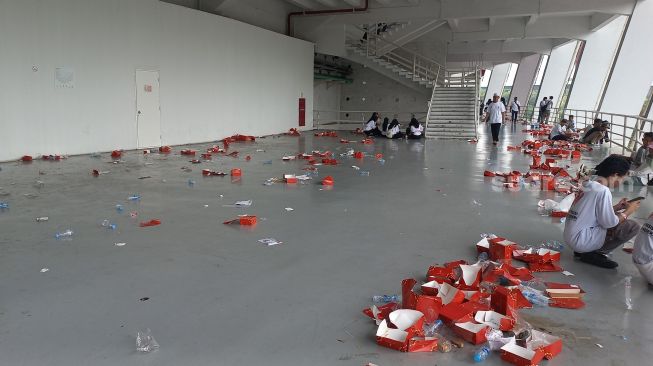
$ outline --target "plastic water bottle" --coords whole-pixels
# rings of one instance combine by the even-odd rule
[[[38,222],[44,222],[49,220],[49,217],[43,216],[45,217],[37,217],[36,220]]]
[[[385,163],[385,159],[378,159],[378,162],[382,165],[386,164]]]
[[[377,295],[372,297],[374,303],[380,303],[399,302],[399,296],[397,295]]]
[[[9,208],[9,204],[5,202],[0,202],[0,209],[7,209]]]
[[[521,291],[524,296],[532,305],[541,307],[545,307],[549,305],[549,298],[544,295],[535,289],[527,288],[522,287]]]
[[[139,201],[141,199],[140,195],[137,195],[135,194],[128,197],[129,202],[130,201]]]
[[[632,310],[633,308],[631,293],[631,284],[632,276],[627,276],[624,281],[625,287],[625,302],[627,310]]]
[[[192,186],[191,187],[195,185],[196,182],[194,180],[190,179],[188,181],[188,186]]]
[[[438,333],[441,328],[443,324],[442,320],[437,319],[434,323],[430,324],[425,323],[423,327],[424,329],[425,335],[428,337],[433,337]]]
[[[67,230],[55,234],[55,238],[59,240],[65,238],[71,237],[74,233],[71,229],[67,229]]]
[[[117,212],[120,213],[122,213],[124,210],[123,206],[119,204],[118,203],[115,207]]]
[[[368,171],[360,171],[359,175],[360,174],[362,176],[369,176],[370,174],[370,172]]]
[[[489,260],[489,256],[487,252],[480,252],[478,256],[478,262],[484,262],[488,260]]]
[[[474,362],[478,363],[482,362],[486,360],[490,353],[490,348],[486,345],[484,345],[474,353],[473,358]]]

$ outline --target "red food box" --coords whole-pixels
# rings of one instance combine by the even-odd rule
[[[501,286],[497,286],[491,297],[491,306],[493,310],[501,314],[511,316],[513,311],[523,308],[532,308],[532,304],[525,298],[518,288],[511,289]]]
[[[517,247],[517,244],[511,241],[504,238],[499,237],[489,240],[490,246],[490,259],[497,261],[505,261],[509,262],[512,258],[512,254],[513,250]]]
[[[363,159],[364,157],[364,156],[363,152],[355,152],[354,154],[354,158],[357,159]]]
[[[332,186],[334,185],[334,181],[333,177],[329,176],[327,176],[321,181],[322,185],[328,186]]]
[[[233,170],[232,168],[230,172],[231,176],[241,176],[242,174],[242,173],[241,169],[237,168],[234,168]]]
[[[487,342],[486,335],[489,328],[486,324],[480,324],[473,322],[464,322],[462,323],[455,323],[451,329],[458,335],[466,341],[472,344],[477,345]]]
[[[555,180],[553,175],[548,174],[546,175],[541,175],[540,179],[541,181],[541,190],[544,191],[551,191],[555,190]]]
[[[285,174],[284,177],[285,182],[288,184],[295,184],[297,183],[297,179],[295,175],[289,174]]]
[[[419,337],[423,335],[423,329],[424,317],[422,313],[418,311],[409,309],[400,309],[392,312],[388,315],[388,320],[384,319],[379,326],[376,333],[376,340],[379,345],[404,352],[409,352],[409,344],[413,337]],[[389,323],[394,325],[397,328],[390,328]]]
[[[445,324],[452,325],[453,323],[471,321],[475,312],[483,310],[490,310],[490,306],[473,301],[468,301],[461,304],[457,303],[449,303],[448,305],[444,305],[440,310],[440,318]]]
[[[501,348],[501,359],[507,362],[517,366],[537,366],[544,357],[544,352],[540,349],[534,350],[526,348],[520,346],[515,343],[508,343]]]

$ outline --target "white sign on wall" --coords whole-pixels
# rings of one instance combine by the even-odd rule
[[[57,67],[55,70],[55,88],[74,88],[75,80],[75,72],[73,68],[69,67]]]

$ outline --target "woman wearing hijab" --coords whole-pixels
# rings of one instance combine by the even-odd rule
[[[390,123],[387,128],[386,137],[390,139],[395,139],[402,138],[405,136],[400,130],[400,126],[398,121],[395,117]]]
[[[421,139],[423,136],[423,132],[424,128],[423,127],[416,118],[413,117],[410,122],[408,127],[406,131],[406,135],[408,139]]]
[[[377,124],[379,117],[378,113],[374,112],[370,118],[366,123],[363,132],[368,136],[379,136],[383,133],[379,130]]]
[[[385,134],[387,133],[389,124],[389,118],[387,117],[385,117],[383,121],[382,128],[382,133]]]

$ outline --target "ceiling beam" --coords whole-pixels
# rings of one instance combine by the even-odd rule
[[[632,14],[633,4],[633,0],[576,0],[572,1],[558,0],[512,0],[490,1],[464,0],[440,0],[442,5],[440,17],[445,18],[473,18],[506,17],[538,15],[562,15],[585,14],[595,12],[599,12],[628,15]]]
[[[498,19],[494,27],[488,31],[484,32],[453,32],[451,36],[451,41],[471,41],[494,40],[541,38],[562,38],[585,39],[590,33],[590,16],[574,16],[570,17],[547,17],[539,18],[538,21],[529,26],[525,24],[521,18],[512,18]]]
[[[540,39],[519,39],[507,41],[483,41],[461,42],[454,42],[449,44],[447,48],[448,54],[499,53],[529,52],[530,53],[549,54],[554,45],[554,39],[546,38]]]
[[[621,15],[612,14],[600,13],[596,13],[591,16],[590,21],[590,28],[592,32],[599,30]]]

